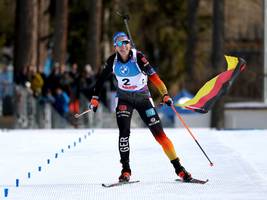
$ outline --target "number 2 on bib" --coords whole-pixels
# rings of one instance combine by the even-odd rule
[[[129,81],[130,82],[131,81],[127,78],[125,78],[121,80],[125,83],[122,84],[126,85],[130,85]]]

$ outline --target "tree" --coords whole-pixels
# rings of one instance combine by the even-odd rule
[[[199,0],[188,0],[187,3],[187,27],[186,25],[187,31],[187,45],[185,55],[185,61],[184,65],[186,66],[186,78],[185,82],[186,88],[190,90],[191,89],[195,87],[195,83],[190,80],[196,80],[194,67],[195,67],[196,52],[197,36],[198,30],[197,17],[197,13],[199,5]]]
[[[161,77],[167,86],[171,95],[176,94],[180,89],[182,78],[184,75],[184,62],[185,42],[186,38],[184,21],[186,17],[186,1],[179,0],[171,1],[166,1],[160,0],[155,3],[152,1],[146,0],[137,2],[135,0],[128,4],[128,6],[133,13],[129,13],[131,17],[130,24],[133,37],[138,48],[144,52],[148,57],[151,63],[159,73]],[[136,9],[140,12],[135,12]],[[153,94],[157,95],[158,93]]]
[[[49,9],[50,1],[44,0],[38,0],[38,11],[39,9],[38,18],[38,44],[37,61],[37,65],[40,66],[44,66],[44,63],[47,56],[47,52],[49,35],[49,27],[50,23],[49,22],[50,18]]]
[[[91,65],[93,68],[96,73],[100,70],[101,62],[101,50],[100,52],[101,45],[100,41],[101,37],[101,32],[102,14],[102,0],[92,0],[88,1],[88,10],[89,14],[88,23],[88,33],[87,54],[87,63]]]
[[[212,46],[212,54],[211,59],[212,65],[214,68],[214,72],[217,73],[224,65],[224,0],[213,0],[213,25]],[[219,129],[224,127],[224,104],[223,100],[220,100],[214,107],[212,111],[211,123],[211,127],[215,127]]]
[[[17,76],[21,70],[25,67],[31,65],[36,66],[37,58],[37,51],[36,53],[37,45],[37,30],[38,0],[29,0],[25,1],[17,0],[15,30],[16,30],[15,39],[15,43],[14,70]]]
[[[57,0],[56,3],[55,21],[54,28],[54,42],[53,55],[53,59],[55,63],[64,64],[66,63],[67,47],[67,37],[68,17],[68,0]]]
[[[14,32],[15,25],[14,24],[15,20],[15,16],[16,0],[2,1],[4,0],[0,1],[0,19],[6,19],[0,21],[0,48],[2,48],[5,46],[9,46],[13,45],[14,35],[15,35]],[[10,58],[7,59],[11,59],[11,56]]]

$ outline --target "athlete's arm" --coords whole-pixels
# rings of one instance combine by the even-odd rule
[[[137,60],[138,64],[140,67],[140,69],[148,75],[148,79],[150,80],[154,87],[156,87],[160,94],[163,96],[168,94],[168,91],[164,83],[160,78],[154,69],[150,64],[146,58],[144,54],[142,54],[139,50],[137,53]]]
[[[113,64],[115,56],[115,54],[114,54],[110,56],[107,60],[104,66],[104,68],[96,82],[93,92],[93,96],[99,96],[100,93],[104,83],[112,74],[113,68]]]

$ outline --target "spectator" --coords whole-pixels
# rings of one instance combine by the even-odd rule
[[[70,112],[74,113],[78,113],[79,111],[79,94],[80,96],[79,81],[80,75],[78,71],[78,67],[77,63],[73,63],[72,68],[71,66],[71,70],[68,74],[69,79],[70,77],[70,86],[69,84],[70,90],[70,100],[71,98],[70,107]]]
[[[56,88],[60,87],[61,74],[60,73],[60,67],[58,63],[55,63],[54,67],[53,68],[52,73],[48,76],[47,81],[47,85],[46,83],[47,90],[49,90],[53,93],[51,94],[55,94],[55,92]]]
[[[27,78],[28,66],[24,66],[23,68],[22,66],[22,70],[21,68],[18,74],[16,74],[16,83],[24,87],[26,86]]]
[[[83,94],[89,99],[91,99],[92,94],[92,90],[95,82],[95,77],[93,71],[91,67],[91,65],[87,64],[85,67],[83,72],[81,76],[80,83],[80,89]]]
[[[71,93],[71,91],[70,87],[71,81],[72,81],[70,75],[69,77],[69,73],[66,70],[66,66],[67,65],[63,64],[60,67],[60,77],[61,75],[60,80],[60,86],[68,95],[69,97]]]
[[[30,76],[30,80],[29,80],[31,84],[31,88],[33,92],[33,95],[36,97],[40,96],[42,93],[42,88],[44,84],[44,81],[42,77],[40,72],[36,71],[36,67],[32,66],[29,70]]]
[[[68,117],[69,111],[69,105],[70,99],[66,92],[65,92],[59,87],[57,87],[55,91],[54,99],[53,101],[53,105],[60,115],[66,118]]]
[[[13,78],[12,73],[10,73],[9,69],[8,71],[8,66],[6,65],[4,65],[0,74],[0,98],[2,98],[7,95],[8,95],[12,96],[13,94]]]
[[[0,74],[0,100],[2,100],[2,114],[5,116],[13,115],[14,113],[14,109],[13,94],[13,77],[9,70],[7,65],[4,65]]]

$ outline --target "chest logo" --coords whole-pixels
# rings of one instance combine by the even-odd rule
[[[129,70],[128,66],[124,65],[122,65],[119,70],[121,71],[119,72],[123,75],[128,75],[129,74]]]

